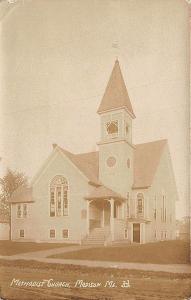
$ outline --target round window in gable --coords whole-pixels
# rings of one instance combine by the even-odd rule
[[[108,167],[112,167],[116,164],[116,160],[115,157],[109,157],[107,160],[107,165]]]
[[[130,159],[127,159],[127,167],[130,168]]]

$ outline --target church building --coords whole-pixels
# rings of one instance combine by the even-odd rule
[[[10,200],[11,204],[11,240],[18,241],[53,242],[88,244],[102,244],[107,245],[118,242],[135,243],[144,243],[175,239],[175,204],[178,198],[169,149],[167,140],[158,140],[141,144],[133,144],[132,128],[135,116],[121,71],[118,60],[116,60],[108,83],[97,113],[99,114],[101,127],[100,139],[97,144],[99,150],[94,152],[74,154],[54,143],[52,152],[33,179],[29,187],[25,188],[20,188],[14,192]]]

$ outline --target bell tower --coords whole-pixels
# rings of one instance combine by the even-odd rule
[[[132,143],[132,122],[135,117],[124,81],[118,60],[116,60],[108,83],[100,105],[97,112],[100,116],[101,124],[101,136],[99,144],[99,180],[108,187],[120,193],[126,197],[132,186],[133,182],[133,159],[134,147]]]

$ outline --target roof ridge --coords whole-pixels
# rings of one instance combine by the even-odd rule
[[[140,145],[144,145],[153,143],[162,142],[168,142],[168,139],[161,139],[157,140],[154,140],[147,142],[137,144],[133,144],[136,146]]]
[[[75,154],[64,148],[58,145],[57,146],[57,147],[66,152],[70,154],[75,155]]]
[[[74,155],[81,155],[93,153],[99,153],[99,150],[95,151],[86,152],[78,153],[74,153]]]
[[[87,152],[78,153],[74,153],[58,145],[57,146],[57,147],[64,151],[65,152],[66,152],[71,155],[75,156],[78,155],[82,155],[94,153],[99,153],[99,150]]]
[[[98,175],[95,174],[95,169],[93,165],[91,167],[89,161],[85,161],[85,159],[79,159],[79,156],[68,151],[59,146],[56,147],[64,154],[68,157],[68,158],[79,170],[81,172],[88,178],[90,182],[92,182],[96,184],[99,184]]]

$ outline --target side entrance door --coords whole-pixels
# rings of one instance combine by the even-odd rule
[[[140,243],[140,224],[138,223],[133,223],[133,242]]]

